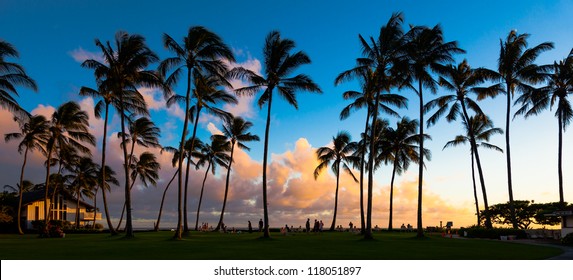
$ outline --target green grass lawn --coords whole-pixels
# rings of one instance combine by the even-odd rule
[[[42,239],[33,234],[23,236],[13,235],[0,235],[0,259],[7,260],[45,259],[66,260],[107,260],[126,259],[130,260],[147,259],[170,260],[174,259],[227,260],[253,259],[274,260],[284,259],[289,260],[351,260],[355,259],[376,260],[491,260],[512,259],[517,260],[544,259],[561,254],[561,250],[556,248],[499,241],[444,238],[440,236],[430,236],[424,239],[416,239],[412,233],[375,233],[375,241],[363,241],[360,236],[350,233],[328,232],[320,234],[309,234],[301,233],[285,236],[275,233],[270,240],[259,239],[260,233],[246,234],[229,234],[192,232],[190,236],[181,241],[171,240],[173,232],[138,232],[135,239],[125,239],[119,235],[113,237],[108,234],[68,234],[65,238]]]

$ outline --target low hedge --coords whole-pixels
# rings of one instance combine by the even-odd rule
[[[525,230],[518,229],[504,228],[498,228],[488,229],[481,227],[474,227],[470,228],[461,228],[458,232],[461,236],[465,236],[469,238],[479,238],[496,239],[500,239],[501,236],[515,236],[519,239],[523,239],[527,238],[527,234],[526,234]],[[467,236],[463,234],[467,231]]]

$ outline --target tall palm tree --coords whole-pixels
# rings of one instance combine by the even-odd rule
[[[390,232],[393,228],[393,204],[394,182],[395,176],[396,174],[400,175],[407,170],[411,162],[419,162],[419,158],[418,145],[420,141],[419,136],[416,132],[419,124],[417,120],[411,120],[404,116],[397,124],[395,129],[389,126],[384,133],[385,135],[385,143],[386,147],[384,159],[387,162],[392,162],[393,168],[391,180],[389,212],[389,222],[388,229]],[[427,160],[430,156],[430,151],[426,148],[424,151]],[[425,135],[424,137],[428,138],[429,136]]]
[[[424,99],[423,91],[424,87],[435,93],[437,89],[436,81],[433,78],[431,72],[434,71],[443,63],[454,62],[453,55],[466,52],[459,48],[456,41],[445,42],[442,29],[439,24],[432,28],[421,26],[412,28],[406,35],[408,42],[405,49],[407,53],[406,57],[409,61],[408,73],[410,74],[410,88],[419,96],[419,120],[421,125],[419,127],[420,147],[420,154],[422,154],[424,149],[424,124]],[[417,237],[423,237],[422,212],[422,193],[424,162],[424,157],[419,157],[418,196],[417,227]]]
[[[316,150],[316,154],[319,164],[314,171],[314,178],[316,180],[322,171],[330,165],[331,169],[336,177],[335,206],[334,204],[333,220],[329,231],[334,231],[336,224],[337,209],[340,171],[341,164],[344,171],[351,175],[355,182],[358,182],[349,166],[353,162],[357,159],[352,159],[352,155],[358,147],[352,143],[350,134],[346,131],[342,131],[332,138],[333,143],[331,147],[321,147]]]
[[[441,96],[427,103],[424,107],[424,111],[427,112],[433,108],[438,106],[438,109],[427,121],[428,126],[435,124],[440,117],[447,113],[446,118],[448,122],[454,121],[460,117],[467,124],[471,124],[468,110],[470,109],[478,115],[485,115],[480,107],[469,95],[471,93],[477,94],[476,89],[479,91],[478,85],[482,83],[487,79],[495,76],[495,72],[483,68],[473,69],[465,60],[456,66],[451,64],[444,67],[438,66],[437,70],[441,75],[439,79],[439,85],[448,90],[454,92],[454,94]],[[475,135],[472,129],[467,130],[472,154],[472,161],[474,157],[477,164],[479,177],[482,191],[485,194],[486,187]],[[484,211],[486,220],[485,223],[486,228],[492,228],[490,216],[487,212],[490,210],[486,207]],[[470,125],[469,128],[474,128]],[[486,206],[488,201],[485,201]]]
[[[166,186],[163,192],[159,211],[157,220],[154,226],[154,231],[159,231],[159,227],[161,219],[162,213],[163,208],[166,195],[167,192],[172,183],[179,172],[179,169],[177,169]],[[172,162],[172,166],[175,167],[177,166],[179,157],[178,151],[176,148],[169,146],[168,146],[161,148],[160,153],[162,153],[165,151],[171,152],[173,155]]]
[[[176,55],[162,61],[159,68],[160,73],[164,76],[170,71],[172,71],[170,75],[166,78],[166,84],[172,86],[176,85],[181,75],[186,74],[187,78],[186,94],[183,98],[185,103],[184,111],[186,115],[184,119],[184,123],[178,150],[183,151],[186,138],[189,118],[189,111],[191,107],[192,89],[192,82],[197,79],[199,74],[212,75],[222,78],[228,71],[223,59],[231,62],[235,61],[234,56],[231,50],[218,35],[201,26],[189,27],[187,36],[183,38],[183,44],[180,44],[167,34],[163,35],[164,46]],[[182,165],[185,154],[181,153],[179,158],[178,167],[178,223],[176,232],[174,237],[181,240],[183,231],[182,227],[183,211],[182,199],[183,191]],[[193,147],[195,137],[193,135],[191,143]]]
[[[80,218],[80,211],[79,207],[80,201],[82,196],[93,197],[93,188],[98,184],[98,180],[99,166],[92,161],[91,157],[81,157],[74,166],[71,171],[72,175],[72,180],[70,184],[70,188],[76,196],[76,203],[75,226],[77,230],[79,228]]]
[[[500,51],[496,74],[492,80],[499,82],[489,87],[481,90],[478,100],[488,97],[495,97],[500,94],[506,94],[506,125],[505,129],[507,174],[508,176],[508,186],[510,213],[512,224],[514,229],[518,229],[518,224],[515,218],[515,209],[513,196],[510,143],[510,130],[511,104],[515,94],[519,92],[526,92],[532,89],[532,84],[536,84],[542,82],[546,77],[547,67],[540,67],[534,63],[538,56],[542,53],[553,48],[553,43],[549,42],[542,43],[532,48],[528,48],[527,38],[531,35],[527,34],[519,34],[513,29],[508,35],[505,41],[500,40]]]
[[[5,134],[5,141],[8,142],[14,139],[22,139],[18,145],[18,153],[24,153],[24,158],[21,170],[18,191],[19,201],[17,213],[17,225],[19,234],[23,235],[24,233],[21,227],[21,222],[20,215],[21,217],[22,198],[24,191],[23,187],[24,185],[24,174],[28,153],[37,150],[42,154],[46,155],[46,146],[49,136],[48,132],[49,126],[48,122],[44,116],[40,115],[35,115],[25,120],[15,117],[14,120],[18,123],[20,128],[19,132]]]
[[[0,107],[7,109],[20,118],[24,118],[30,115],[21,107],[13,96],[19,96],[15,86],[21,86],[29,88],[37,92],[37,86],[34,80],[27,75],[24,68],[20,65],[16,63],[7,61],[8,57],[18,58],[19,54],[15,47],[9,43],[3,40],[0,40]]]
[[[98,178],[102,178],[104,178],[104,184],[102,185],[98,179],[98,186],[95,187],[94,194],[94,208],[97,209],[97,193],[100,188],[103,192],[101,193],[111,191],[111,185],[119,186],[119,180],[115,176],[116,172],[109,166],[106,164],[104,168],[99,167],[98,172]],[[93,221],[92,228],[95,229],[96,219],[96,215],[94,215],[94,219]],[[109,230],[115,232],[113,226]]]
[[[292,106],[298,109],[298,104],[295,94],[297,90],[302,90],[310,92],[318,93],[322,92],[318,85],[314,83],[310,77],[304,74],[299,74],[295,76],[289,77],[300,66],[311,63],[310,58],[302,50],[291,54],[295,47],[295,42],[290,39],[282,38],[278,31],[271,31],[266,37],[263,49],[264,61],[264,74],[261,76],[250,70],[239,67],[232,70],[230,74],[231,77],[246,79],[251,85],[235,90],[238,95],[247,95],[251,96],[264,89],[263,93],[258,100],[258,104],[261,109],[263,105],[267,104],[267,115],[265,131],[264,152],[263,159],[263,176],[262,180],[263,188],[264,235],[265,238],[269,238],[268,204],[267,199],[267,178],[268,146],[273,93],[276,88],[279,95],[283,98]]]
[[[171,94],[170,88],[163,83],[157,72],[145,70],[150,64],[160,61],[158,56],[146,46],[144,37],[137,35],[131,35],[122,31],[118,31],[115,36],[115,51],[109,41],[104,44],[98,39],[94,40],[96,44],[101,50],[104,56],[105,64],[94,60],[85,61],[82,66],[93,69],[97,80],[105,83],[104,89],[112,92],[113,98],[117,98],[119,102],[119,110],[121,125],[122,143],[126,143],[126,134],[125,121],[130,104],[141,104],[145,109],[145,114],[147,111],[143,97],[138,90],[138,86],[161,87],[166,98]],[[125,193],[125,199],[127,207],[126,230],[126,237],[130,238],[134,236],[132,225],[131,210],[131,197],[129,191],[130,185],[129,159],[126,145],[122,145],[122,149],[124,161]]]
[[[256,141],[260,141],[259,137],[247,131],[254,125],[251,122],[247,121],[240,117],[234,117],[225,121],[223,128],[223,135],[215,135],[214,137],[224,142],[227,147],[230,147],[230,157],[228,161],[225,189],[223,204],[219,221],[216,230],[217,230],[222,226],[225,209],[229,188],[231,169],[233,161],[234,151],[236,145],[241,149],[248,151],[250,151],[249,147],[245,145],[247,142]]]
[[[338,75],[335,81],[335,85],[338,85],[345,81],[357,77],[360,81],[362,91],[347,91],[343,93],[344,100],[353,99],[353,102],[346,106],[340,113],[340,119],[343,120],[349,117],[351,112],[359,110],[366,107],[367,111],[365,122],[365,131],[367,130],[372,112],[372,107],[374,106],[375,80],[374,72],[368,67],[359,67],[361,68],[348,70]],[[406,107],[407,99],[401,95],[389,93],[381,93],[379,96],[379,109],[389,115],[399,117],[398,113],[388,106],[392,105],[398,108]],[[363,146],[356,148],[360,158],[360,195],[361,229],[361,233],[364,234],[365,228],[365,222],[363,196],[364,173],[366,150],[366,141],[362,141]]]
[[[546,86],[532,91],[528,91],[515,101],[523,104],[521,108],[516,112],[516,115],[524,114],[526,118],[530,116],[538,114],[547,108],[552,109],[556,106],[555,116],[557,117],[559,130],[558,135],[558,187],[560,203],[564,203],[563,184],[562,156],[563,142],[563,132],[573,119],[573,109],[569,97],[573,95],[573,48],[567,57],[559,62],[555,61],[550,69],[551,73],[548,78],[548,82]]]
[[[229,150],[230,152],[230,147],[222,139],[212,136],[211,139],[211,143],[197,142],[197,149],[193,156],[197,158],[196,168],[198,169],[206,164],[207,164],[207,167],[202,183],[198,205],[196,216],[195,230],[198,230],[198,225],[200,210],[202,204],[202,200],[204,192],[205,183],[210,170],[214,176],[217,166],[227,167],[230,161]]]
[[[89,131],[89,118],[86,112],[82,110],[77,103],[70,101],[59,106],[51,117],[49,125],[49,131],[50,135],[46,147],[47,156],[44,205],[45,221],[47,222],[49,218],[48,211],[48,188],[50,185],[50,169],[53,155],[58,151],[65,149],[70,149],[86,155],[91,155],[89,148],[85,144],[95,145],[95,137]]]
[[[364,135],[376,135],[380,129],[377,125],[376,119],[378,118],[380,101],[382,93],[390,93],[390,89],[403,85],[403,81],[401,68],[405,42],[403,36],[404,34],[401,26],[403,22],[403,15],[400,13],[394,13],[385,25],[380,28],[378,38],[371,37],[366,39],[359,34],[363,57],[357,59],[357,65],[352,69],[347,71],[340,75],[338,79],[342,79],[362,76],[368,71],[372,71],[371,85],[368,86],[374,101],[370,109],[368,116],[372,121],[370,121],[373,133],[369,134],[365,131]],[[372,212],[373,182],[374,164],[368,164],[368,196],[367,201],[365,239],[372,239]],[[369,150],[374,152],[375,141],[368,141],[370,146]],[[374,162],[375,153],[370,153],[368,162]]]
[[[457,135],[454,140],[447,142],[443,149],[456,146],[470,142],[471,144],[472,138],[476,149],[480,147],[502,152],[504,151],[500,148],[487,142],[494,134],[503,134],[503,130],[499,128],[494,128],[493,122],[486,116],[482,114],[474,116],[470,116],[467,121],[463,118],[462,122],[465,131],[465,135]],[[470,148],[472,163],[472,177],[477,219],[477,225],[480,225],[480,215],[476,184],[475,182],[474,159],[476,160],[474,147]],[[485,187],[482,186],[482,191],[485,209],[484,213],[486,221],[486,227],[491,228],[491,216],[488,210],[489,206]]]
[[[104,123],[102,140],[101,165],[99,166],[106,166],[106,155],[108,122],[110,110],[110,104],[117,111],[121,111],[120,96],[114,95],[117,93],[106,87],[109,81],[101,78],[96,78],[96,82],[98,86],[97,90],[87,87],[81,87],[79,94],[83,96],[89,96],[95,98],[102,98],[96,104],[94,108],[94,116],[100,120],[103,109],[104,117]],[[120,93],[128,96],[127,98],[123,98],[123,108],[126,113],[132,112],[133,114],[145,115],[147,111],[142,96],[132,91],[125,91]],[[107,202],[106,189],[102,193],[105,214],[108,228],[113,236],[117,234],[111,222],[111,217],[109,212]],[[99,182],[100,188],[104,189],[108,177],[106,173],[107,171],[104,167]],[[88,65],[96,64],[100,62],[90,59],[81,64],[84,67],[88,67]],[[107,190],[112,190],[108,188]]]

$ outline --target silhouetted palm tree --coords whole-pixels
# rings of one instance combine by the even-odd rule
[[[97,39],[95,41],[96,45],[102,50],[105,63],[103,63],[93,60],[86,61],[81,65],[94,70],[96,80],[105,83],[104,89],[111,91],[113,96],[119,100],[119,111],[121,123],[122,143],[126,143],[124,137],[126,134],[125,121],[130,104],[142,104],[145,109],[145,102],[141,94],[138,90],[139,86],[154,87],[161,87],[166,98],[171,94],[170,88],[162,82],[159,75],[153,71],[145,70],[149,65],[159,61],[158,56],[148,48],[143,37],[139,35],[131,35],[122,31],[118,31],[115,36],[115,51],[109,41],[104,44]],[[123,156],[124,160],[125,188],[125,199],[127,207],[126,230],[126,238],[134,237],[132,225],[131,212],[131,198],[129,190],[130,184],[129,168],[127,147],[122,145]],[[146,109],[139,113],[147,113]]]
[[[17,226],[19,234],[23,235],[24,233],[21,227],[21,218],[22,198],[24,191],[23,187],[24,185],[24,173],[29,151],[32,152],[35,150],[39,151],[41,154],[46,155],[46,147],[49,136],[49,124],[45,117],[41,115],[35,115],[25,120],[15,117],[14,119],[19,125],[21,131],[17,132],[5,134],[5,141],[8,142],[14,139],[22,139],[18,145],[18,153],[24,153],[24,160],[21,169],[20,178],[18,186],[18,191],[19,201],[17,213]]]
[[[573,108],[568,98],[573,95],[573,48],[565,59],[554,63],[549,71],[553,72],[548,76],[548,84],[542,88],[526,92],[516,100],[516,103],[522,103],[523,105],[516,113],[516,115],[524,114],[526,118],[533,115],[536,115],[547,108],[552,109],[556,106],[555,116],[557,117],[559,130],[558,135],[558,186],[560,202],[564,204],[563,183],[562,158],[563,139],[562,141],[563,132],[573,119]]]
[[[114,186],[119,186],[119,180],[115,177],[116,173],[111,167],[105,165],[104,169],[100,167],[98,170],[98,178],[105,178],[104,179],[104,183],[102,186],[98,179],[98,185],[94,191],[94,209],[97,209],[97,193],[99,189],[102,189],[102,192],[106,192],[111,191],[111,184],[116,185]],[[92,228],[95,229],[96,219],[96,215],[94,215],[94,219],[93,221]],[[111,231],[115,232],[111,226],[110,232]]]
[[[366,67],[360,67],[357,69],[353,69],[345,71],[337,76],[335,82],[335,86],[347,80],[354,78],[358,78],[361,84],[362,92],[354,91],[347,91],[343,93],[344,100],[353,99],[352,103],[348,105],[341,111],[340,116],[341,120],[348,118],[351,112],[366,107],[367,111],[365,122],[365,132],[367,130],[372,113],[374,101],[375,85],[376,82],[372,68]],[[388,93],[380,93],[379,98],[379,109],[389,115],[398,117],[400,115],[387,105],[392,105],[398,108],[406,107],[407,99],[400,95]],[[364,234],[365,228],[365,223],[363,199],[364,171],[366,152],[359,152],[360,160],[359,164],[360,170],[360,200],[361,222],[361,233]],[[357,151],[366,151],[366,141],[362,141],[363,146],[357,148]]]
[[[87,87],[81,87],[79,94],[83,96],[89,96],[93,98],[102,98],[96,104],[94,108],[94,116],[100,120],[103,109],[104,117],[104,123],[102,141],[101,167],[106,165],[106,155],[108,122],[111,104],[117,111],[121,111],[120,97],[115,95],[117,93],[105,87],[108,81],[97,78],[96,82],[98,86],[97,90]],[[125,91],[122,94],[131,96],[124,99],[123,105],[125,113],[132,112],[136,114],[145,115],[147,111],[142,96],[130,91]],[[111,234],[115,235],[117,234],[111,222],[111,217],[108,209],[106,191],[102,191],[102,195],[107,224]],[[102,169],[102,173],[99,182],[99,187],[106,185],[105,178],[109,178],[106,174],[106,169]],[[84,68],[88,65],[96,64],[100,62],[90,59],[81,64]]]
[[[185,141],[187,137],[187,130],[189,118],[189,111],[191,107],[192,89],[192,84],[200,75],[215,76],[222,80],[228,69],[223,60],[231,62],[235,61],[234,56],[231,50],[218,35],[201,26],[198,26],[189,28],[187,36],[183,38],[183,44],[178,44],[172,37],[167,34],[163,35],[164,46],[177,56],[169,58],[162,61],[159,68],[160,73],[164,76],[170,71],[173,71],[166,80],[167,85],[174,86],[183,74],[187,75],[187,81],[186,93],[183,97],[185,104],[184,110],[185,114],[183,129],[179,146],[180,151],[184,150]],[[178,164],[178,223],[176,232],[174,238],[181,239],[182,235],[183,217],[183,207],[182,203],[183,187],[182,169],[183,165],[183,153],[181,153]],[[195,136],[192,136],[192,147],[193,145]]]
[[[5,60],[10,57],[18,58],[19,54],[13,45],[3,40],[0,40],[0,107],[8,110],[13,113],[18,117],[22,119],[28,117],[29,113],[22,109],[14,97],[15,96],[19,96],[15,86],[23,86],[31,89],[37,92],[37,86],[34,80],[27,75],[23,67],[16,63]]]
[[[503,130],[498,128],[494,128],[493,123],[487,116],[483,115],[470,116],[468,121],[461,119],[465,130],[465,135],[457,135],[454,140],[447,142],[443,149],[467,143],[468,142],[472,142],[472,137],[474,138],[475,148],[481,147],[498,151],[503,153],[502,149],[494,145],[487,143],[493,134],[503,134]],[[476,184],[475,182],[474,159],[476,158],[474,148],[470,148],[472,163],[472,177],[477,219],[477,225],[480,225],[480,215]],[[486,222],[486,227],[490,228],[492,227],[486,190],[482,184],[482,191],[485,209],[484,213]]]
[[[441,75],[439,79],[439,84],[448,90],[454,92],[454,94],[439,97],[427,103],[424,107],[424,111],[427,112],[433,108],[438,106],[438,109],[427,121],[428,126],[435,124],[440,117],[447,113],[446,118],[448,122],[454,121],[460,117],[466,123],[471,123],[468,111],[470,109],[478,115],[484,115],[480,107],[469,95],[472,93],[477,94],[476,89],[479,90],[477,86],[482,83],[487,79],[496,76],[495,72],[482,68],[472,69],[466,60],[456,66],[451,64],[444,67],[438,67],[437,70]],[[475,135],[472,129],[467,130],[472,153],[472,162],[474,157],[477,164],[479,177],[482,191],[485,194],[486,187]],[[490,215],[486,213],[485,224],[486,228],[492,228]],[[486,207],[484,213],[490,210]],[[485,201],[486,206],[488,201]]]
[[[52,164],[52,157],[56,152],[64,149],[68,149],[79,152],[86,155],[91,155],[90,149],[86,147],[85,144],[95,145],[95,137],[89,131],[89,118],[86,112],[81,110],[80,106],[76,102],[70,101],[59,106],[53,114],[49,122],[49,128],[50,136],[46,146],[47,156],[44,205],[45,221],[49,221],[48,212],[48,186],[50,186],[50,167]]]
[[[99,166],[92,161],[91,157],[81,157],[74,166],[71,171],[72,175],[72,180],[70,184],[70,188],[72,192],[76,195],[76,205],[75,224],[75,228],[78,229],[80,222],[80,201],[82,196],[91,198],[94,194],[93,189],[98,183]],[[96,214],[94,210],[94,215]]]
[[[493,80],[500,82],[487,88],[480,90],[479,100],[489,97],[495,97],[500,94],[506,94],[506,125],[505,129],[506,143],[506,156],[508,180],[508,188],[511,220],[515,230],[519,227],[515,218],[515,211],[513,195],[510,144],[510,121],[512,100],[516,92],[526,92],[533,89],[531,84],[536,84],[542,82],[546,77],[547,67],[541,67],[533,63],[540,54],[553,48],[553,43],[547,42],[542,43],[532,48],[527,48],[528,44],[527,39],[530,34],[519,34],[513,29],[508,35],[505,41],[500,40],[500,51],[497,68],[497,72]]]
[[[167,192],[170,186],[179,172],[179,169],[177,169],[163,191],[162,198],[160,205],[160,207],[157,220],[154,226],[154,231],[159,231],[159,227],[163,208],[166,195]],[[170,146],[166,146],[161,149],[160,153],[167,151],[173,154],[172,162],[172,166],[175,167],[177,166],[179,158],[178,150],[175,148]]]
[[[250,151],[249,147],[245,145],[248,142],[261,140],[257,135],[253,135],[248,131],[253,125],[251,122],[247,121],[240,117],[234,117],[225,121],[223,128],[223,135],[215,135],[214,137],[224,142],[227,147],[230,147],[230,157],[228,163],[224,199],[220,218],[216,230],[217,230],[222,226],[224,213],[228,194],[230,180],[230,176],[234,153],[235,145],[244,150]]]
[[[205,183],[210,170],[214,176],[216,169],[217,165],[227,167],[230,161],[230,157],[229,154],[230,148],[222,139],[212,136],[210,144],[199,142],[197,144],[196,151],[194,155],[197,159],[196,168],[198,169],[206,164],[207,164],[207,168],[203,179],[201,189],[197,211],[196,216],[195,230],[198,230],[198,225],[200,210],[201,207]]]
[[[295,47],[295,41],[282,38],[278,31],[271,31],[266,37],[263,49],[264,61],[264,74],[261,76],[254,72],[240,67],[233,69],[230,74],[230,77],[239,78],[246,80],[252,85],[234,90],[239,95],[253,95],[261,90],[265,89],[257,101],[260,108],[267,103],[267,115],[265,133],[263,164],[263,176],[262,180],[263,186],[264,237],[269,239],[268,203],[267,200],[267,179],[268,145],[270,129],[270,122],[273,94],[274,90],[292,106],[298,109],[298,104],[295,93],[299,90],[320,93],[322,92],[318,86],[314,83],[310,77],[304,74],[299,74],[295,76],[289,77],[297,68],[311,62],[310,58],[301,50],[291,54]]]
[[[386,138],[384,143],[386,147],[384,159],[387,163],[391,162],[393,166],[391,181],[389,212],[389,222],[388,229],[390,232],[393,228],[393,203],[394,181],[396,174],[400,175],[407,170],[411,162],[419,163],[419,154],[418,150],[419,136],[416,132],[419,124],[417,120],[411,120],[404,116],[397,124],[396,129],[388,127],[384,133]],[[430,151],[425,148],[425,156],[428,160],[430,156]],[[425,138],[430,138],[426,134]]]
[[[352,154],[356,151],[357,146],[351,142],[351,137],[348,132],[342,131],[332,138],[332,147],[321,147],[316,150],[316,154],[319,164],[314,171],[314,178],[316,180],[322,171],[330,165],[331,169],[336,177],[335,206],[334,204],[333,220],[329,231],[334,231],[336,224],[337,209],[340,171],[341,163],[343,169],[350,175],[351,175],[355,182],[358,182],[348,165],[357,160],[352,158]]]
[[[410,76],[410,88],[419,96],[419,120],[421,125],[419,127],[420,146],[420,155],[424,149],[424,139],[422,136],[424,133],[424,104],[423,91],[424,87],[435,93],[437,89],[436,81],[433,78],[431,72],[436,70],[441,63],[454,62],[453,55],[466,52],[459,48],[456,41],[445,42],[441,25],[437,25],[432,28],[421,26],[412,28],[406,35],[407,41],[406,49],[409,62],[408,72]],[[417,237],[423,237],[422,212],[422,193],[424,162],[424,157],[419,157],[418,196],[417,227]]]

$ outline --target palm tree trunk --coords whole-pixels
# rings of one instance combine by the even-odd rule
[[[215,231],[217,231],[222,227],[224,214],[225,211],[227,198],[228,194],[230,177],[232,161],[233,160],[234,148],[235,144],[233,140],[231,149],[231,153],[230,158],[227,175],[226,178],[226,184],[224,196],[223,204],[219,221]]]
[[[170,181],[168,183],[163,193],[161,202],[158,216],[157,221],[155,224],[154,229],[155,231],[159,231],[159,227],[161,216],[166,194],[168,189],[178,173],[178,169],[174,174]]]
[[[393,191],[394,181],[398,163],[398,160],[397,153],[395,153],[395,157],[393,166],[393,170],[391,180],[390,198],[389,213],[389,220],[388,231],[392,231],[393,227],[392,223],[393,221]]]
[[[102,176],[100,186],[102,189],[102,195],[107,224],[111,235],[118,235],[114,228],[111,222],[111,218],[108,210],[105,186],[106,185],[105,178],[106,180],[105,165],[106,160],[107,128],[109,108],[109,104],[107,101],[106,104],[104,122],[104,127],[102,143],[102,151],[101,168],[102,168],[101,172]]]
[[[23,181],[25,168],[27,161],[27,156],[29,148],[27,146],[24,153],[24,160],[21,168],[21,172],[19,186],[19,201],[17,213],[17,223],[18,233],[21,235],[25,234],[24,233],[21,226],[21,214],[22,202],[22,198],[24,191]]]
[[[364,177],[364,172],[365,158],[367,142],[363,141],[362,151],[361,156],[360,179],[360,200],[361,222],[361,232],[362,236],[365,232],[365,218],[363,197]],[[364,133],[365,137],[367,137],[368,128],[370,113],[371,108],[368,106],[366,119]]]
[[[50,144],[49,145],[47,158],[46,171],[45,187],[44,208],[44,221],[46,226],[47,226],[49,219],[47,214],[48,212],[48,198],[49,194],[50,174],[50,166],[54,144],[54,143]]]
[[[515,209],[513,197],[512,182],[511,160],[510,145],[510,119],[511,99],[513,92],[507,83],[506,96],[507,94],[506,118],[506,128],[505,132],[506,144],[506,158],[507,164],[508,186],[509,199],[510,213],[510,218],[514,229],[518,229],[518,225],[515,217]]]
[[[272,99],[272,94],[273,86],[266,89],[269,93],[268,106],[267,118],[266,122],[265,135],[264,149],[263,168],[263,194],[264,226],[264,238],[270,238],[269,228],[268,213],[267,190],[267,164],[268,150],[268,146],[270,127],[270,122]]]
[[[79,206],[80,196],[80,186],[76,186],[78,187],[77,197],[76,214],[76,218],[75,216],[76,223],[75,228],[78,229],[79,229],[79,225],[80,217],[79,218],[80,212]]]
[[[374,106],[374,111],[372,117],[372,127],[370,133],[370,148],[368,170],[368,179],[367,202],[367,208],[366,227],[364,235],[364,239],[373,239],[372,228],[372,210],[373,188],[373,176],[374,170],[373,170],[375,154],[375,137],[377,129],[377,125],[378,107],[379,101],[380,91],[377,91],[376,94]]]
[[[121,226],[124,215],[126,208],[126,203],[124,203],[121,214],[120,219],[116,228],[116,231],[119,231],[120,227]],[[129,191],[131,191],[133,187],[137,177],[137,173],[136,175],[132,182],[131,181],[131,186],[129,187]]]
[[[202,202],[202,198],[203,196],[205,183],[208,175],[209,170],[211,166],[211,161],[209,161],[207,169],[205,173],[204,178],[202,184],[198,206],[196,216],[195,232],[196,231],[198,230],[198,225],[200,210]]]
[[[333,220],[330,229],[330,231],[334,231],[335,229],[336,223],[337,209],[338,199],[339,183],[340,159],[338,159],[337,162],[336,182],[335,201],[333,217]]]
[[[477,221],[476,225],[480,227],[481,221],[480,222],[479,204],[477,192],[476,179],[475,180],[474,156],[473,149],[471,149],[471,159],[472,169],[471,167],[472,172],[472,176],[473,188],[475,203],[476,213]]]
[[[187,164],[186,177],[184,195],[184,234],[187,235],[189,234],[188,224],[187,217],[187,203],[188,183],[189,171],[190,159],[190,155]],[[194,127],[191,139],[191,144],[189,148],[189,153],[193,153],[196,135],[198,124],[200,112],[202,108],[202,105],[198,103],[197,106],[197,112],[195,118]]]
[[[420,100],[419,110],[420,124],[419,129],[420,147],[419,145],[420,150],[419,155],[420,155],[419,164],[418,192],[418,198],[417,221],[417,237],[420,238],[424,237],[424,234],[422,222],[422,191],[423,181],[424,159],[424,115],[423,108],[424,104],[423,99],[422,85],[422,81],[419,80],[419,102]]]
[[[188,193],[188,188],[189,172],[191,163],[191,159],[188,155],[186,166],[185,184],[183,201],[184,199],[183,208],[183,212],[184,218],[183,216],[184,226],[183,232],[184,236],[189,234],[188,219],[187,215]]]
[[[563,144],[562,142],[563,122],[563,118],[562,113],[563,112],[559,111],[558,116],[559,133],[558,134],[558,170],[559,192],[559,199],[560,197],[559,203],[564,204],[563,182],[562,163],[562,148]]]
[[[177,228],[174,237],[175,239],[180,240],[182,239],[182,186],[182,169],[184,153],[185,137],[187,132],[187,128],[189,115],[190,99],[191,75],[191,71],[192,70],[188,69],[187,82],[187,86],[185,103],[185,115],[183,129],[180,142],[179,149],[180,153],[178,163],[178,219]]]
[[[92,229],[95,229],[96,220],[97,212],[97,195],[98,189],[96,186],[94,196],[94,215],[93,220]]]
[[[125,121],[125,115],[123,95],[124,94],[120,93],[120,106],[121,124],[122,140],[121,144],[123,152],[124,160],[125,186],[125,202],[127,213],[126,221],[126,225],[125,229],[126,233],[125,238],[131,238],[135,237],[133,230],[132,223],[132,216],[130,188],[129,163],[130,159],[128,157],[126,144]]]

